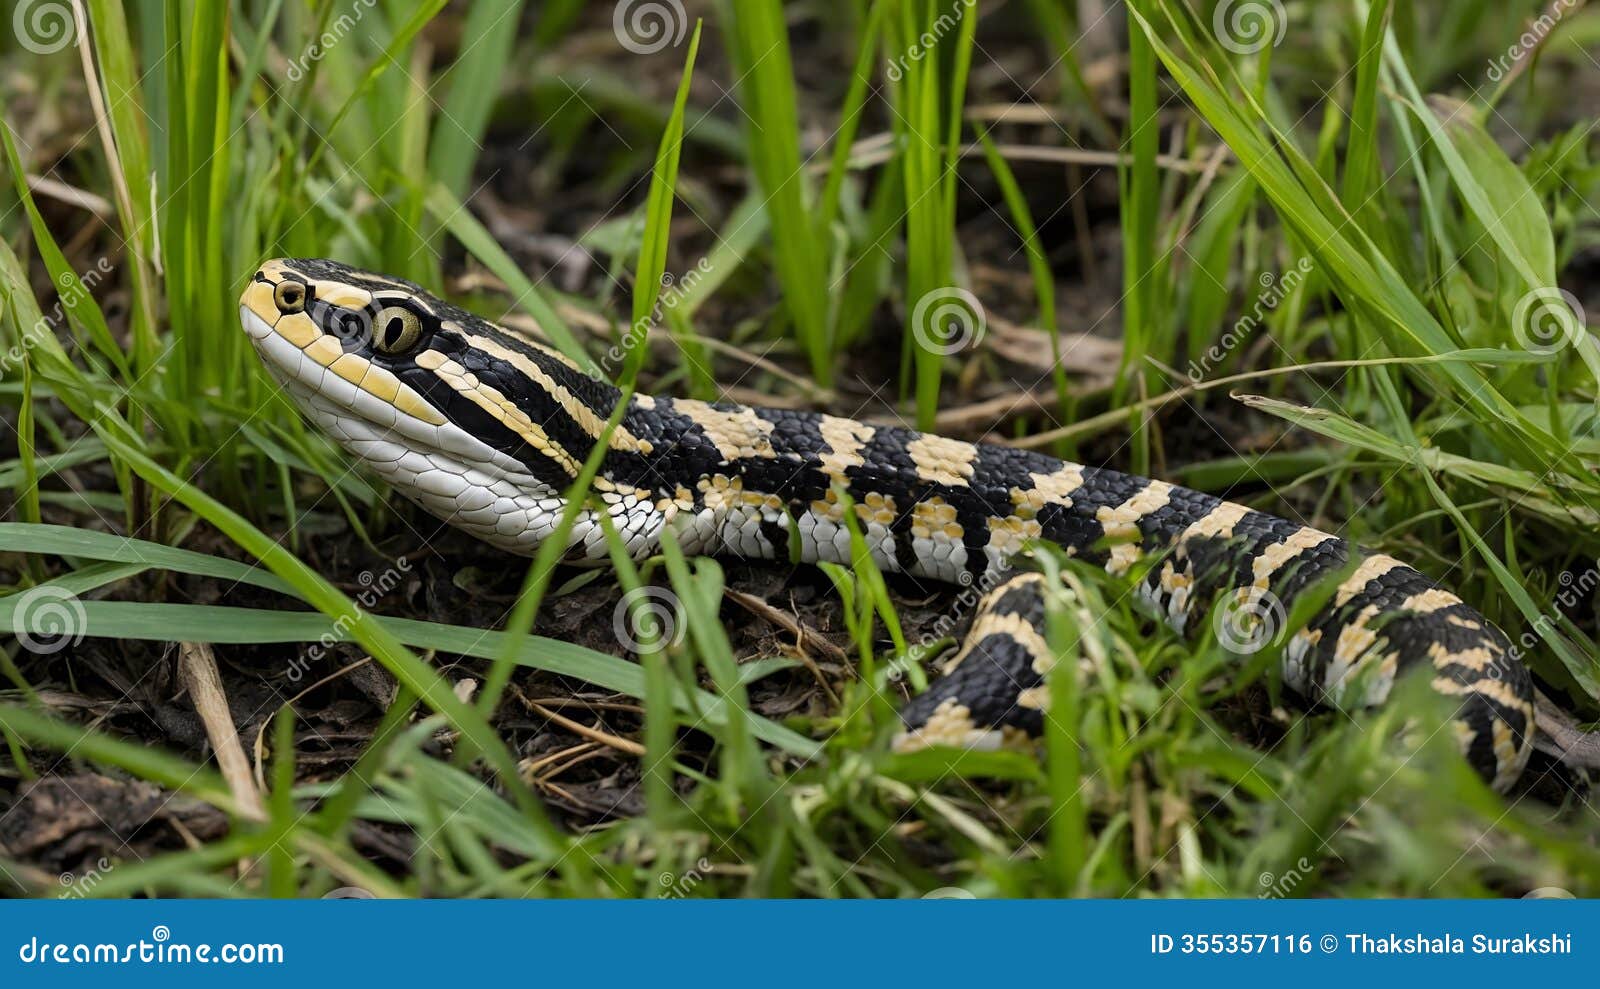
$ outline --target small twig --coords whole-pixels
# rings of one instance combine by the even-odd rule
[[[255,820],[265,820],[266,815],[232,717],[213,653],[206,643],[180,642],[179,647],[179,676],[204,726],[221,771],[232,791],[242,816]]]
[[[1584,731],[1570,713],[1561,708],[1542,692],[1535,690],[1535,748],[1556,758],[1569,768],[1585,770],[1600,770],[1600,732]]]
[[[1041,146],[1002,144],[996,148],[1007,161],[1025,161],[1105,167],[1117,167],[1132,164],[1132,156],[1118,152]],[[854,168],[872,167],[887,162],[898,153],[891,134],[882,134],[860,140],[851,148],[850,166]],[[1155,164],[1158,168],[1188,174],[1202,173],[1209,167],[1206,162],[1157,154]],[[958,148],[958,157],[974,158],[984,154],[983,145],[969,142]],[[813,171],[825,171],[829,164],[825,161],[813,167]]]
[[[997,425],[1018,415],[1054,410],[1056,397],[1053,390],[1041,389],[1030,392],[1019,392],[1007,394],[938,412],[935,417],[934,430],[941,433],[963,433],[980,427],[985,433],[992,432]]]
[[[837,705],[840,700],[806,649],[808,643],[813,644],[835,662],[847,664],[847,653],[835,644],[814,635],[792,615],[771,605],[760,597],[730,588],[724,588],[724,596],[758,617],[762,618],[784,629],[794,636],[796,641],[795,649],[796,657],[811,673],[833,703]]]
[[[52,178],[31,174],[26,176],[26,181],[31,191],[39,195],[88,211],[101,220],[110,221],[115,215],[115,209],[109,201],[102,197]]]
[[[543,705],[533,703],[529,706],[546,719],[554,722],[581,736],[635,756],[643,756],[647,752],[643,745],[588,726],[559,714]]]
[[[574,753],[580,754],[603,751],[604,747],[598,742],[587,741],[573,746],[560,749],[537,759],[525,759],[519,766],[526,780],[537,776],[539,771],[550,765],[572,757]]]
[[[1239,373],[1180,387],[1062,427],[1021,438],[999,440],[1005,445],[1026,449],[1036,449],[1065,438],[1098,432],[1125,421],[1131,413],[1144,411],[1190,395],[1245,381],[1323,370],[1410,364],[1431,364],[1459,358],[1447,353],[1424,358],[1400,357],[1361,359],[1327,360]]]
[[[605,747],[595,743],[585,743],[585,747],[574,755],[572,750],[565,750],[560,754],[571,756],[565,761],[552,766],[542,773],[530,773],[530,778],[537,784],[551,783],[567,771],[592,759],[604,756],[607,751]]]

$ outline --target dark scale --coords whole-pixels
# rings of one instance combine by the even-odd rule
[[[1031,735],[1042,734],[1043,714],[1037,709],[1017,704],[1016,699],[1021,692],[1039,686],[1043,679],[1034,669],[1035,657],[1012,636],[1004,634],[983,635],[971,648],[966,658],[953,674],[936,682],[904,708],[902,716],[908,725],[924,724],[944,702],[953,701],[967,708],[974,723],[985,728],[1015,727]]]
[[[1137,523],[1147,544],[1155,546],[1169,546],[1195,521],[1206,516],[1223,503],[1222,498],[1185,488],[1173,487],[1169,493],[1167,504],[1147,514]]]
[[[639,410],[641,415],[655,420],[656,428],[635,436],[649,439],[654,447],[650,455],[636,460],[615,451],[607,451],[607,469],[614,479],[654,490],[665,496],[672,494],[679,485],[690,491],[697,505],[701,504],[703,492],[699,491],[698,480],[717,474],[729,475],[730,469],[721,452],[690,417],[674,410],[671,399],[660,399],[653,410]]]

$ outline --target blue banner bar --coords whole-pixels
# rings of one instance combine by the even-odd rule
[[[164,901],[0,902],[0,986],[282,984],[287,976],[322,985],[337,977],[451,980],[464,986],[611,984],[650,977],[712,986],[807,987],[845,978],[851,984],[1000,987],[1093,979],[1293,978],[1295,987],[1335,982],[1348,989],[1350,976],[1471,977],[1471,985],[1518,985],[1535,976],[1591,981],[1600,955],[1600,901],[1550,899],[1511,901],[1057,901],[763,902],[725,901],[624,902]]]

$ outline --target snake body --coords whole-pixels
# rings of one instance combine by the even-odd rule
[[[872,561],[885,571],[989,588],[947,673],[903,709],[899,749],[941,744],[984,748],[1040,732],[1049,704],[1044,678],[1055,661],[1044,636],[1044,577],[1011,569],[1031,541],[1045,541],[1129,579],[1150,608],[1178,630],[1194,634],[1208,616],[1231,611],[1245,636],[1279,621],[1300,595],[1317,588],[1326,603],[1282,645],[1284,684],[1311,703],[1379,705],[1402,675],[1420,674],[1455,706],[1451,725],[1470,764],[1499,790],[1515,783],[1531,752],[1534,724],[1531,678],[1500,629],[1421,573],[1384,554],[1362,554],[1341,538],[1194,490],[1008,447],[970,443],[820,414],[634,395],[611,437],[593,488],[601,507],[584,508],[570,534],[569,558],[603,561],[608,553],[599,513],[608,515],[636,559],[653,554],[669,526],[687,553],[854,564],[846,511],[853,511]],[[323,260],[284,259],[265,262],[242,294],[240,320],[265,364],[308,418],[402,493],[442,519],[506,551],[530,554],[558,527],[568,491],[621,399],[621,391],[551,350],[429,295],[414,283]]]

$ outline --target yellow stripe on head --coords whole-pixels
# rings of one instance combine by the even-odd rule
[[[416,357],[418,366],[432,371],[453,389],[471,401],[520,437],[533,448],[556,463],[571,477],[576,477],[581,469],[581,463],[547,433],[540,424],[533,422],[526,413],[502,393],[450,358],[436,351],[427,350]]]

